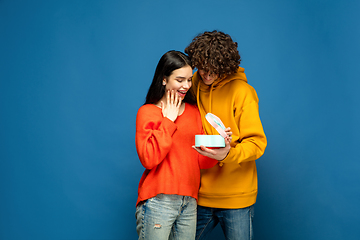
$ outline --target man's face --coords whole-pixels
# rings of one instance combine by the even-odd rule
[[[208,72],[206,72],[203,70],[198,70],[199,73],[204,83],[204,84],[209,85],[211,85],[214,81],[218,79],[219,75],[219,74],[212,73]]]

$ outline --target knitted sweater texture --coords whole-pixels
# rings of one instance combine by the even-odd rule
[[[145,168],[138,187],[138,197],[136,205],[144,201],[161,193],[166,194],[173,194],[185,196],[190,196],[197,199],[200,182],[200,168],[208,168],[214,166],[218,161],[199,155],[192,147],[195,143],[195,135],[203,133],[199,111],[197,107],[189,104],[185,104],[185,111],[173,122],[167,118],[162,116],[162,110],[153,104],[147,104],[140,107],[137,114],[136,123],[136,135],[135,140],[137,152],[141,163]]]

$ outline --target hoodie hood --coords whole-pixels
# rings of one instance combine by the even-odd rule
[[[214,133],[214,129],[212,129],[211,125],[206,122],[205,116],[208,112],[212,113],[212,92],[216,89],[218,89],[230,82],[233,81],[243,81],[247,83],[247,79],[245,74],[244,72],[244,68],[240,67],[238,67],[238,71],[237,72],[230,75],[226,75],[214,81],[211,85],[207,85],[202,81],[201,77],[198,73],[198,71],[193,75],[194,89],[191,91],[194,91],[197,99],[197,103],[201,116],[205,133],[210,134],[217,134],[216,131]],[[209,92],[209,101],[205,103],[201,102],[200,96],[200,92]],[[210,109],[207,113],[204,108],[204,104],[208,104],[207,109]]]
[[[200,91],[207,91],[216,89],[221,87],[229,82],[236,80],[240,80],[246,82],[247,84],[247,79],[245,74],[244,72],[244,68],[240,67],[239,66],[237,72],[230,75],[226,75],[214,81],[215,82],[210,85],[207,85],[202,81],[200,75],[199,76],[198,71],[194,74],[193,78],[196,84]]]

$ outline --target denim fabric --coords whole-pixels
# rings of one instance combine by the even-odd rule
[[[196,199],[188,196],[170,195],[164,194],[160,194],[155,197],[149,199],[143,203],[138,205],[136,209],[136,221],[137,225],[136,229],[140,239],[159,240],[175,239],[173,240],[195,239],[196,227],[196,222],[197,204]]]
[[[198,206],[197,219],[196,240],[203,240],[207,238],[218,223],[220,223],[222,229],[226,239],[229,240],[249,240],[253,239],[253,234],[252,223],[254,215],[254,205],[246,208],[238,209],[227,209],[211,208]]]

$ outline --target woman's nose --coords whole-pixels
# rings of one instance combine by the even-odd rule
[[[186,81],[183,86],[183,88],[187,89],[190,88],[190,83],[187,81]]]

